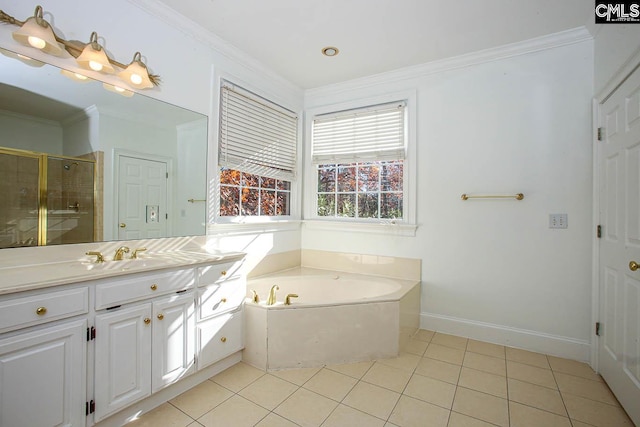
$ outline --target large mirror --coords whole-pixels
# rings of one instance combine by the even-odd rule
[[[113,92],[114,88],[89,79],[81,81],[73,74],[55,67],[21,58],[15,53],[2,49],[0,57],[0,200],[0,248],[195,235],[205,234],[206,196],[207,117],[139,94]]]

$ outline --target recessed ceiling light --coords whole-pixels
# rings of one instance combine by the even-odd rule
[[[329,46],[322,49],[322,51],[323,55],[328,56],[330,57],[335,56],[339,53],[339,49],[338,48]]]

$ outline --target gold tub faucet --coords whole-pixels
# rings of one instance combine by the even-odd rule
[[[288,294],[285,299],[285,305],[291,305],[291,298],[298,298],[298,295],[296,294]]]
[[[252,289],[251,291],[252,293],[252,299],[254,303],[259,303],[259,297],[256,291]]]
[[[279,290],[279,286],[277,285],[273,285],[270,290],[266,305],[271,306],[269,305],[274,305],[276,302],[276,291]]]

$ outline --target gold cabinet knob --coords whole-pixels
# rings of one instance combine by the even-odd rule
[[[226,303],[227,301],[227,299],[226,298],[222,298],[221,301],[221,303]]]
[[[151,319],[149,318],[144,318],[144,322],[147,326],[148,325],[151,323]]]
[[[164,315],[161,313],[157,315],[157,317],[159,320],[163,320],[164,319]]]
[[[46,307],[38,307],[36,310],[36,314],[40,316],[46,315],[47,311]]]
[[[157,284],[152,284],[150,287],[150,288],[152,291],[156,291],[157,289]]]
[[[222,340],[220,341],[224,343],[228,340],[227,339],[226,337],[223,337],[219,340]]]
[[[119,226],[121,228],[126,228],[126,223],[120,223]]]
[[[226,276],[227,272],[228,271],[224,270],[222,272],[221,270],[221,275],[224,276]]]
[[[636,271],[640,268],[640,264],[639,264],[635,261],[630,261],[629,264],[629,269],[632,271]]]

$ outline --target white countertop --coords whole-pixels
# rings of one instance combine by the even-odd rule
[[[240,252],[218,253],[183,251],[141,253],[138,260],[127,259],[120,261],[109,260],[103,263],[94,263],[95,257],[84,257],[75,260],[44,263],[34,263],[17,266],[0,267],[0,295],[100,279],[137,273],[210,264],[216,264],[239,261],[246,255]]]

